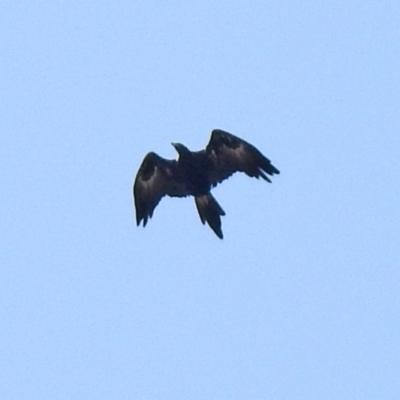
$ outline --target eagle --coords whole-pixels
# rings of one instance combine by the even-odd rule
[[[203,224],[207,223],[217,236],[222,240],[223,236],[221,225],[221,216],[225,216],[225,212],[210,192],[210,190],[236,172],[243,172],[250,177],[261,178],[271,183],[269,176],[281,173],[256,147],[234,135],[219,129],[213,129],[209,142],[204,150],[192,152],[185,145],[178,143],[171,143],[178,153],[178,160],[167,160],[153,152],[149,152],[142,161],[134,182],[133,191],[136,214],[136,220],[138,227],[142,221],[144,227],[152,216],[157,205],[164,196],[177,197],[193,196],[200,219]]]

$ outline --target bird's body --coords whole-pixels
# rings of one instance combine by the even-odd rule
[[[194,152],[190,152],[188,149],[182,150],[182,144],[173,144],[179,154],[179,158],[177,162],[178,169],[182,179],[186,183],[186,187],[190,195],[195,196],[206,194],[211,190],[211,185],[209,179],[209,172],[212,167],[212,164],[204,151]]]
[[[267,175],[279,174],[279,170],[260,152],[252,145],[233,135],[221,130],[213,130],[208,144],[205,150],[192,152],[183,145],[178,143],[172,143],[179,155],[178,160],[167,160],[152,152],[146,155],[137,174],[134,185],[134,192],[137,226],[143,221],[143,226],[146,226],[148,219],[152,217],[155,208],[163,196],[179,197],[194,196],[199,215],[203,225],[206,221],[216,234],[222,240],[221,217],[226,214],[221,207],[210,193],[211,189],[237,171],[244,172],[251,177],[262,178],[267,181],[271,182]]]

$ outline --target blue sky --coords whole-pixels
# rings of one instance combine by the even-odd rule
[[[0,395],[5,399],[394,399],[400,398],[400,250],[399,246],[400,150],[400,4],[396,1],[205,1],[116,1],[3,1],[0,17],[0,121],[1,211],[0,296]],[[204,147],[213,128],[223,128],[256,145],[282,172],[269,184],[237,174],[212,192],[228,214],[223,219],[224,241],[220,241],[199,219],[192,199],[163,199],[145,230],[135,225],[131,184],[144,155],[151,149],[167,159],[177,157],[170,143],[181,142],[195,151]]]

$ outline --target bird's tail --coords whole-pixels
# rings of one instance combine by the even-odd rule
[[[225,215],[224,211],[212,195],[210,193],[202,196],[196,196],[195,199],[196,206],[201,220],[203,224],[207,223],[219,238],[222,239],[223,235],[221,228],[221,219],[220,217]]]

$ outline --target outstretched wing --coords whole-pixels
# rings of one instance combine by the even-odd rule
[[[211,137],[205,151],[211,162],[211,166],[209,176],[210,182],[214,186],[226,179],[237,171],[246,173],[248,176],[257,178],[261,177],[268,182],[272,182],[267,175],[272,175],[281,173],[276,167],[272,165],[270,160],[263,155],[257,148],[243,140],[227,132],[217,129],[212,131]]]
[[[167,195],[177,197],[182,197],[188,194],[184,184],[179,175],[179,171],[176,160],[167,160],[159,156],[155,152],[150,152],[145,157],[140,167],[136,177],[133,189],[135,204],[137,226],[143,219],[143,226],[146,226],[148,219],[152,217],[155,208],[163,196]]]

